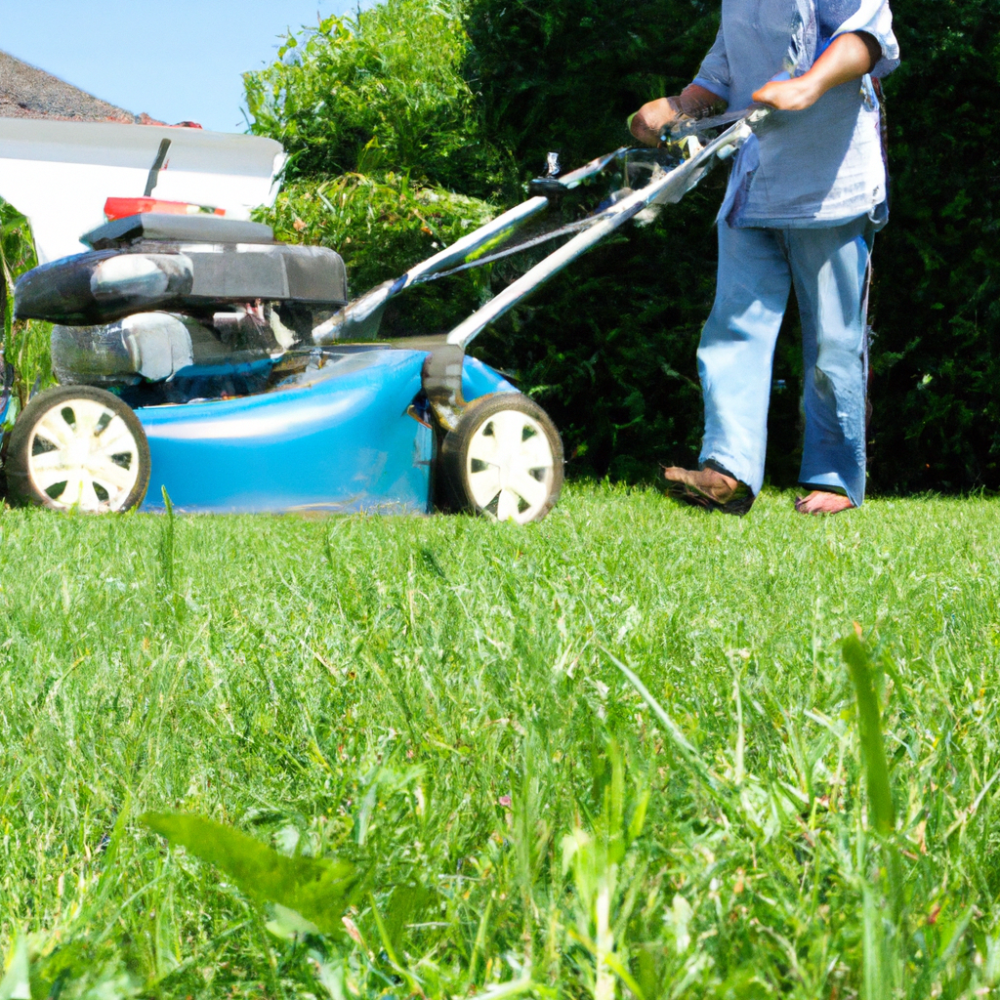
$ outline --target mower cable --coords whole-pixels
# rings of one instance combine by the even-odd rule
[[[482,267],[518,253],[568,235],[588,229],[597,224],[605,218],[608,213],[602,212],[535,237],[482,258],[445,271],[423,275],[413,280],[412,285],[428,283],[469,270]]]

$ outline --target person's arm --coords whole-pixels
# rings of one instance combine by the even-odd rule
[[[699,118],[726,110],[729,100],[730,74],[724,29],[720,26],[712,47],[703,61],[695,80],[677,96],[663,98],[647,103],[629,119],[629,130],[635,138],[647,145],[657,146],[664,132],[681,118]]]
[[[849,33],[836,38],[808,72],[799,77],[780,82],[770,81],[752,95],[755,102],[780,110],[795,111],[807,109],[816,103],[826,92],[835,87],[861,78],[874,69],[882,57],[882,48],[876,39],[865,33]]]
[[[665,130],[672,126],[679,118],[700,118],[725,109],[726,103],[724,99],[701,85],[691,84],[678,96],[659,99],[645,104],[630,120],[630,131],[635,138],[646,145],[657,146]]]

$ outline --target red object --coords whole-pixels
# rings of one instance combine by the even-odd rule
[[[173,124],[163,122],[153,118],[147,114],[143,113],[137,119],[136,124],[147,126],[151,126],[173,128],[188,128],[202,130],[203,126],[201,124],[191,121],[184,121]]]
[[[123,198],[109,197],[105,203],[104,212],[108,221],[147,213],[193,215],[206,214],[220,216],[226,215],[224,209],[178,202],[160,200],[150,197],[139,197]]]

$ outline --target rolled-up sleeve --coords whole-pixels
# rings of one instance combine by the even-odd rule
[[[833,31],[833,38],[850,33],[865,33],[874,38],[881,47],[882,56],[872,71],[871,76],[881,78],[887,76],[900,65],[899,45],[893,30],[893,19],[888,0],[860,0],[855,11]]]
[[[692,82],[697,85],[701,86],[722,98],[728,104],[730,99],[731,77],[723,29],[721,25],[715,42],[703,62],[696,77]]]

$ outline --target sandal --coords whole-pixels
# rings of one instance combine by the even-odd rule
[[[724,474],[712,469],[703,469],[696,473],[686,470],[664,468],[665,491],[668,495],[682,503],[700,508],[710,512],[718,512],[744,517],[750,510],[755,500],[755,496],[745,484],[737,482],[736,487],[729,487],[725,481],[719,481]],[[671,478],[667,474],[671,472],[683,473],[686,478]]]

